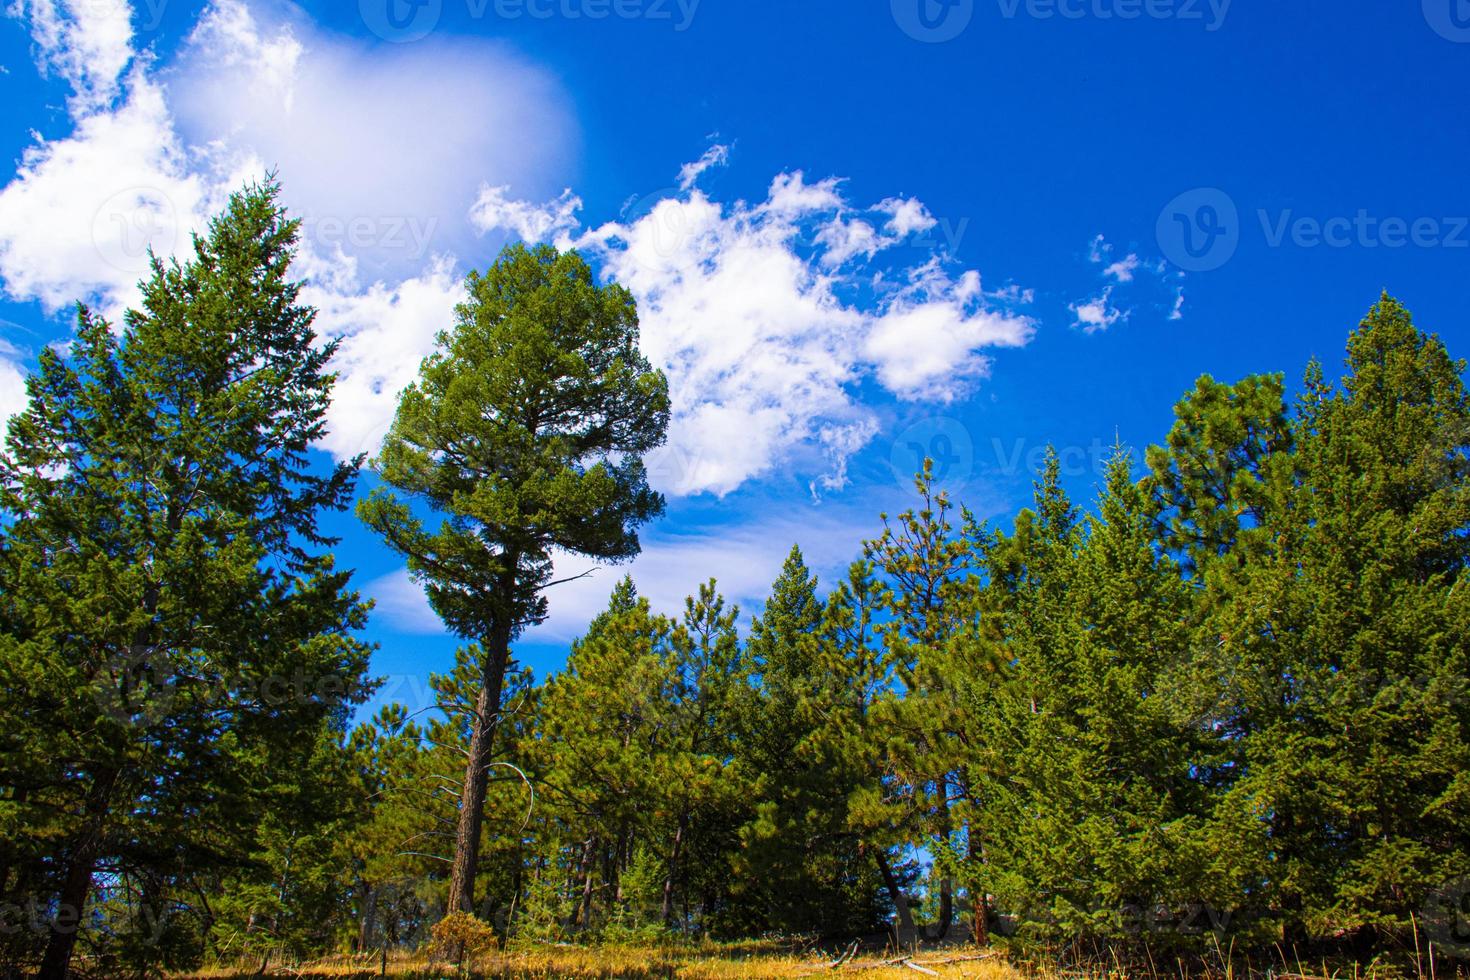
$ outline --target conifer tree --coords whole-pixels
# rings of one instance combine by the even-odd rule
[[[1462,870],[1470,848],[1465,772],[1470,761],[1466,599],[1460,584],[1470,546],[1470,404],[1463,382],[1464,362],[1452,359],[1439,339],[1419,332],[1401,304],[1384,294],[1348,341],[1348,376],[1339,390],[1327,385],[1315,363],[1309,370],[1295,424],[1296,460],[1276,476],[1273,504],[1243,571],[1213,583],[1218,611],[1208,626],[1233,669],[1222,703],[1226,729],[1243,750],[1243,775],[1231,789],[1231,835],[1220,845],[1256,854],[1261,889],[1292,940],[1342,929],[1370,936],[1410,929],[1428,896]]]
[[[970,785],[965,754],[958,732],[962,724],[954,681],[967,669],[964,653],[976,649],[965,641],[977,628],[979,586],[973,542],[955,531],[950,516],[954,506],[946,492],[935,487],[932,460],[926,459],[914,483],[920,506],[903,512],[892,522],[884,515],[884,533],[865,545],[865,556],[886,579],[887,618],[879,630],[898,687],[878,706],[888,733],[884,758],[889,771],[888,796],[895,823],[926,839],[933,853],[937,893],[937,938],[944,938],[953,922],[955,849],[969,834],[956,820],[955,804],[968,798]]]
[[[14,802],[20,852],[6,854],[8,899],[52,910],[38,975],[53,980],[66,976],[98,870],[138,884],[136,899],[163,905],[194,876],[248,864],[264,814],[305,772],[319,745],[344,726],[348,708],[362,696],[368,648],[352,637],[367,611],[335,566],[318,521],[323,512],[343,509],[353,493],[356,463],[322,468],[307,453],[322,433],[334,378],[327,368],[334,346],[318,342],[289,271],[299,227],[279,206],[275,183],[235,193],[183,264],[154,258],[139,309],[128,311],[121,332],[83,307],[70,353],[47,349],[27,387],[28,408],[11,422],[0,466],[0,510],[6,515],[0,559],[0,620],[6,632],[0,673],[0,786]]]
[[[598,287],[587,264],[575,253],[512,245],[485,274],[472,273],[467,280],[469,299],[457,308],[454,328],[441,334],[416,383],[406,390],[375,466],[387,486],[359,506],[360,517],[408,560],[409,572],[426,585],[430,603],[451,631],[478,644],[482,654],[450,888],[450,910],[472,911],[487,782],[512,639],[546,616],[545,588],[551,583],[553,548],[614,563],[638,554],[637,526],[662,512],[663,499],[648,486],[642,456],[663,442],[669,409],[666,381],[639,351],[636,306],[621,286]],[[440,523],[434,530],[413,509],[414,502],[432,509]]]

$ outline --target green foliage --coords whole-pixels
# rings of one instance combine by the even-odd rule
[[[407,563],[448,627],[466,640],[449,672],[431,677],[435,713],[388,706],[348,735],[369,651],[354,635],[368,615],[317,521],[352,500],[356,467],[312,460],[334,379],[289,269],[297,231],[268,185],[236,194],[185,263],[156,263],[121,331],[82,308],[72,348],[45,351],[0,459],[0,972],[60,977],[77,958],[99,976],[143,976],[213,958],[268,964],[346,948],[363,954],[431,945],[452,959],[517,941],[653,943],[763,934],[853,938],[895,926],[900,943],[955,934],[1200,949],[1208,944],[1349,944],[1366,956],[1410,947],[1425,914],[1453,904],[1470,851],[1470,601],[1461,585],[1470,556],[1470,403],[1464,366],[1386,294],[1348,339],[1347,376],[1335,385],[1312,363],[1292,404],[1281,375],[1195,383],[1140,477],[1120,446],[1089,510],[1068,498],[1056,454],[1047,456],[1029,508],[994,526],[950,502],[925,464],[913,499],[827,591],[795,547],[747,630],[712,579],[698,584],[679,616],[662,615],[625,578],[551,678],[512,669],[510,642],[544,615],[556,551],[617,563],[638,554],[638,526],[662,512],[641,458],[665,438],[668,384],[639,351],[634,302],[573,254],[515,247],[467,283],[468,297],[404,398],[377,464],[384,484],[358,512]],[[1461,954],[1432,916],[1428,939],[1442,956]]]
[[[79,932],[64,920],[85,915],[88,947],[116,934],[118,950],[89,950],[89,955],[139,959],[139,936],[162,924],[153,943],[159,959],[181,960],[209,928],[212,912],[193,903],[192,894],[225,878],[265,873],[284,802],[310,792],[310,765],[336,753],[348,710],[368,692],[362,678],[369,650],[351,634],[365,624],[367,610],[335,563],[317,523],[322,512],[344,509],[353,494],[356,464],[321,469],[308,459],[308,447],[321,436],[334,377],[326,368],[334,345],[318,343],[289,271],[298,229],[279,207],[274,183],[236,193],[183,264],[154,260],[140,309],[128,311],[121,332],[83,307],[70,352],[47,349],[28,385],[28,408],[11,421],[0,468],[3,546],[0,550],[0,793],[8,833],[0,850],[0,886],[6,904],[47,909],[43,974],[62,975]],[[176,913],[200,917],[192,926],[170,920]],[[34,943],[35,931],[21,932],[19,945]]]

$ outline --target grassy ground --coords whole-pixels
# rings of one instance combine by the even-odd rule
[[[435,966],[422,957],[393,957],[384,974],[376,957],[336,957],[268,971],[269,975],[324,980],[362,980],[382,976],[404,980],[448,980],[465,977],[483,980],[685,980],[793,980],[800,977],[862,977],[866,980],[916,980],[921,976],[991,980],[1021,980],[1023,974],[1005,962],[1001,954],[956,950],[921,953],[905,960],[887,956],[842,953],[799,955],[756,946],[677,949],[549,947],[474,956],[463,971],[447,965]],[[233,980],[257,975],[255,968],[206,970],[177,980]]]
[[[791,980],[809,977],[874,980],[916,980],[922,976],[984,980],[1083,980],[1087,978],[1147,977],[1153,980],[1299,980],[1390,980],[1397,977],[1424,980],[1470,980],[1470,973],[1425,960],[1396,967],[1289,963],[1155,962],[1128,965],[1105,958],[1086,968],[1022,963],[997,952],[960,948],[924,951],[904,959],[888,953],[825,951],[798,952],[769,945],[744,945],[668,949],[542,946],[520,951],[487,953],[472,957],[463,968],[431,963],[426,957],[395,956],[389,959],[385,974],[377,957],[333,957],[308,963],[272,967],[264,975],[312,980],[363,980],[383,976],[400,980],[624,980]],[[175,980],[240,980],[261,975],[255,966],[204,971]]]

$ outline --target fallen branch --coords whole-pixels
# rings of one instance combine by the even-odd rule
[[[856,954],[859,944],[859,940],[854,940],[850,947],[842,954],[838,958],[827,965],[827,969],[834,970],[839,968]]]
[[[941,975],[937,971],[921,966],[909,959],[905,959],[901,961],[901,965],[925,975],[937,976]]]

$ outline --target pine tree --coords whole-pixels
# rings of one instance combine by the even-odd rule
[[[959,734],[963,722],[954,682],[971,668],[964,655],[975,647],[965,641],[977,629],[979,585],[973,542],[955,531],[950,516],[954,506],[945,492],[934,489],[933,460],[926,459],[914,485],[921,505],[900,514],[894,523],[884,514],[884,534],[865,545],[865,557],[886,577],[886,618],[879,630],[897,686],[877,707],[888,735],[885,745],[888,796],[893,822],[929,845],[938,887],[937,938],[946,936],[954,918],[954,872],[969,831],[958,819],[954,804],[969,799],[971,779],[966,771],[966,755]]]
[[[0,469],[0,509],[6,514],[0,563],[0,619],[7,633],[0,663],[0,780],[20,833],[2,884],[8,894],[53,910],[39,976],[65,977],[98,869],[139,882],[136,898],[159,905],[196,874],[247,863],[276,786],[303,778],[311,753],[362,696],[368,648],[352,637],[367,611],[334,563],[317,521],[323,512],[343,509],[354,491],[355,463],[320,471],[307,452],[323,430],[334,377],[327,369],[334,345],[319,344],[289,271],[299,228],[277,204],[277,186],[269,183],[235,194],[183,264],[154,259],[140,309],[128,312],[121,332],[83,308],[71,352],[45,351],[28,386],[28,409],[12,420]]]
[[[1439,339],[1419,332],[1402,306],[1385,294],[1348,341],[1348,376],[1339,391],[1326,384],[1317,365],[1310,367],[1295,424],[1296,459],[1277,478],[1273,507],[1256,536],[1262,539],[1238,577],[1216,581],[1218,611],[1209,625],[1235,666],[1223,713],[1244,751],[1244,775],[1230,790],[1236,817],[1225,845],[1253,852],[1272,907],[1293,941],[1333,930],[1356,930],[1369,937],[1408,929],[1430,894],[1460,872],[1470,851],[1470,799],[1464,779],[1470,750],[1466,692],[1470,677],[1466,600],[1458,587],[1469,549],[1470,406],[1462,379],[1465,363],[1452,360]]]
[[[436,351],[422,365],[419,381],[405,391],[376,466],[387,486],[358,507],[361,518],[407,559],[410,572],[426,585],[430,603],[451,631],[478,644],[483,655],[475,719],[464,780],[450,893],[450,910],[472,911],[487,778],[512,638],[547,614],[543,591],[551,582],[553,548],[615,563],[638,554],[637,526],[662,512],[663,499],[648,486],[642,456],[663,442],[668,419],[667,383],[638,350],[637,312],[631,294],[616,285],[598,287],[586,263],[577,254],[513,246],[485,273],[468,276],[469,300],[457,308],[455,328],[440,335]],[[432,508],[442,523],[432,531],[410,506],[410,500]]]

